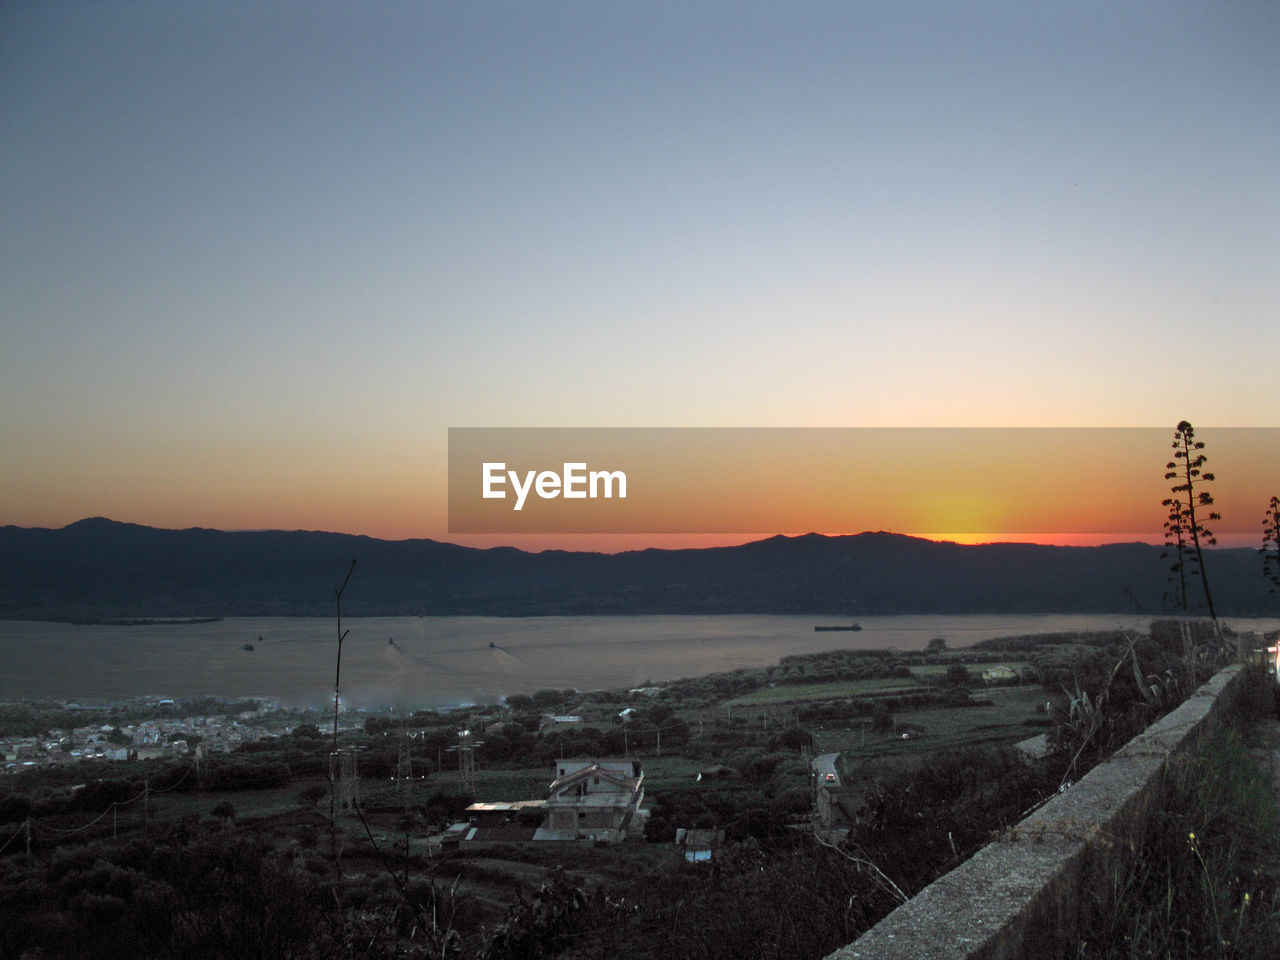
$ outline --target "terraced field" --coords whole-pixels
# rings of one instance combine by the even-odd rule
[[[874,679],[792,684],[781,684],[752,691],[727,702],[728,707],[751,706],[869,696],[882,696],[922,692],[928,685],[914,678],[872,678]]]

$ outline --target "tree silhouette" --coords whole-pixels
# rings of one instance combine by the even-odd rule
[[[1161,502],[1170,510],[1164,526],[1167,547],[1173,548],[1175,559],[1172,569],[1179,574],[1180,600],[1184,610],[1189,609],[1187,590],[1188,575],[1199,578],[1210,617],[1217,624],[1217,618],[1204,563],[1203,546],[1216,544],[1216,539],[1204,522],[1221,520],[1220,514],[1210,511],[1215,499],[1203,486],[1215,480],[1214,474],[1203,470],[1207,457],[1203,452],[1204,442],[1196,440],[1193,426],[1183,419],[1176,426],[1172,444],[1175,458],[1167,463],[1165,479],[1178,481],[1170,488],[1173,496]]]
[[[1261,552],[1263,556],[1263,574],[1273,585],[1273,590],[1280,587],[1280,497],[1273,496],[1270,500],[1268,511],[1263,521],[1264,534]]]

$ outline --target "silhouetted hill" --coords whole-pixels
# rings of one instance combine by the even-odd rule
[[[530,553],[507,547],[476,549],[428,540],[391,541],[323,532],[226,532],[208,529],[164,530],[94,518],[58,530],[0,527],[0,618],[85,619],[267,615],[327,615],[333,612],[333,595],[354,556],[360,562],[343,610],[352,615],[511,615],[709,613],[810,613],[849,617],[878,614],[1010,612],[1167,612],[1167,563],[1158,547],[1141,544],[1075,547],[1004,544],[967,546],[884,533],[841,536],[776,537],[727,548],[634,551],[615,555],[557,551]],[[1209,569],[1219,611],[1235,615],[1280,614],[1280,595],[1269,594],[1255,550],[1213,550]]]

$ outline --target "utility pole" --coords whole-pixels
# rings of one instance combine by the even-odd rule
[[[474,750],[484,743],[473,740],[471,729],[466,729],[459,732],[459,743],[455,746],[449,748],[449,750],[457,750],[459,755],[459,774],[463,793],[474,798],[476,794],[475,781],[475,767]]]
[[[399,744],[396,774],[397,786],[401,801],[402,812],[407,812],[409,804],[410,781],[412,777],[412,763],[408,745],[408,735],[402,731]]]
[[[338,812],[355,812],[358,802],[358,775],[356,747],[346,747],[338,751],[337,806]]]

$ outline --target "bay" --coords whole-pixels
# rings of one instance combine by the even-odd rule
[[[543,689],[624,687],[775,663],[783,656],[837,649],[922,650],[932,637],[945,637],[949,648],[961,648],[990,637],[1070,631],[1123,629],[1144,630],[1152,618],[1120,615],[944,615],[861,617],[861,632],[814,632],[814,625],[838,622],[827,616],[663,616],[502,618],[478,617],[380,617],[346,619],[341,668],[342,699],[353,707],[381,704],[430,707],[494,701],[503,696]],[[333,618],[230,618],[214,623],[177,625],[87,626],[27,621],[0,621],[0,698],[48,698],[92,702],[141,696],[188,697],[207,695],[277,698],[288,704],[321,706],[332,702],[338,642]],[[1237,631],[1278,629],[1280,619],[1228,619]]]

